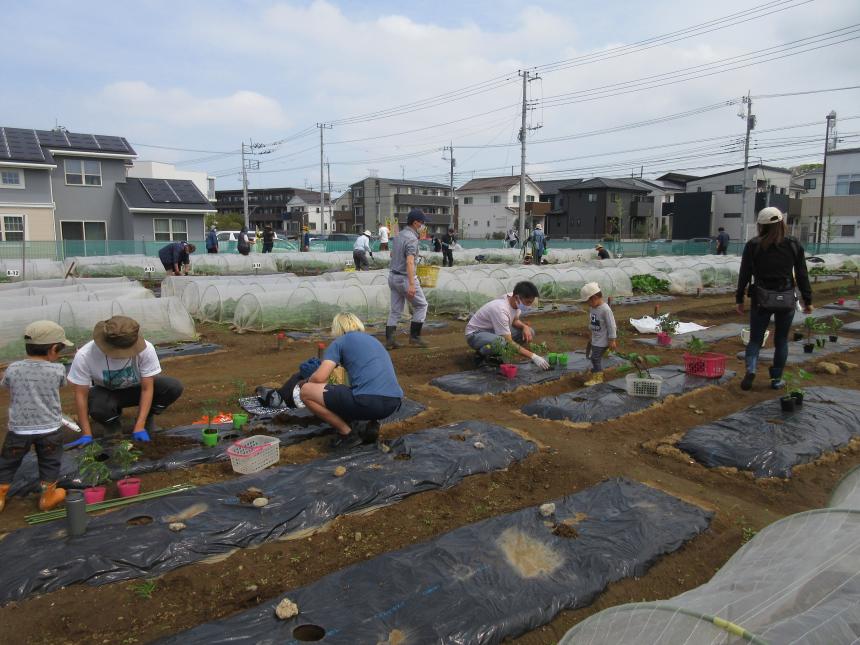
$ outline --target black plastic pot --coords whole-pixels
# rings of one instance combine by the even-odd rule
[[[803,340],[804,336],[805,335],[801,332],[795,332],[793,338],[794,342]]]
[[[795,399],[791,395],[787,395],[780,398],[781,408],[783,412],[791,412],[795,411],[796,405]]]
[[[789,395],[794,401],[796,409],[802,407],[804,398],[804,392],[793,392]]]
[[[809,354],[813,353],[814,347],[815,349],[815,344],[813,343],[806,343],[803,345],[803,349],[804,353]]]

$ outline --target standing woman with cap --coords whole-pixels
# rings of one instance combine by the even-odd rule
[[[391,298],[390,311],[386,327],[386,348],[393,349],[399,347],[395,339],[397,324],[402,314],[405,303],[408,301],[412,307],[412,317],[409,344],[426,347],[426,343],[420,338],[422,328],[427,312],[428,304],[417,278],[416,269],[419,246],[419,231],[426,222],[426,215],[419,209],[412,209],[408,215],[406,225],[391,241],[389,284]]]
[[[775,325],[773,366],[769,369],[772,389],[780,389],[786,386],[782,376],[788,353],[788,336],[797,305],[796,289],[799,289],[804,306],[803,311],[808,314],[812,313],[812,291],[807,272],[803,248],[795,238],[788,236],[783,213],[776,207],[768,207],[761,210],[757,218],[758,236],[748,241],[743,251],[736,295],[736,309],[738,314],[744,314],[744,295],[746,291],[751,298],[750,315],[750,338],[745,350],[746,373],[741,383],[741,389],[750,391],[755,376],[759,354],[766,330],[773,316]]]
[[[368,256],[373,257],[370,245],[370,239],[372,235],[371,231],[365,230],[362,235],[359,235],[354,244],[353,253],[353,259],[356,271],[369,270],[369,263]]]
[[[138,407],[138,413],[133,426],[132,439],[139,441],[150,441],[149,433],[155,430],[154,415],[159,414],[179,398],[184,388],[177,379],[161,375],[161,368],[154,346],[141,335],[139,324],[132,318],[118,315],[96,324],[93,333],[93,340],[85,344],[75,355],[67,379],[74,387],[76,408],[83,436],[68,447],[90,443],[92,439],[90,417],[102,424],[109,435],[121,433],[121,416],[124,407]]]

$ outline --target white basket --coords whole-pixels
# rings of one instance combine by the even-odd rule
[[[627,374],[626,379],[626,390],[628,395],[632,396],[654,398],[659,398],[663,380],[659,377],[653,377],[641,378],[634,374]]]
[[[749,328],[743,328],[740,335],[743,344],[746,345],[748,344],[750,337],[750,332]],[[766,344],[769,337],[769,330],[765,330],[765,332],[762,343],[762,347]]]
[[[279,449],[280,439],[261,435],[256,435],[235,441],[227,450],[233,470],[240,474],[250,474],[258,472],[271,465],[278,463],[279,459]]]

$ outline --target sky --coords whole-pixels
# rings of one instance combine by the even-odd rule
[[[751,140],[750,162],[781,166],[822,161],[826,114],[837,111],[837,147],[860,147],[860,89],[833,90],[860,85],[860,2],[856,0],[724,0],[718,4],[671,0],[549,0],[524,3],[507,0],[336,1],[195,0],[123,2],[34,0],[4,6],[4,59],[0,98],[0,126],[48,129],[60,125],[74,132],[126,136],[142,159],[161,161],[215,175],[217,190],[241,188],[241,145],[254,142],[250,187],[320,187],[320,122],[333,126],[324,130],[324,153],[334,194],[370,174],[449,183],[449,145],[454,147],[456,187],[474,177],[519,174],[522,70],[538,77],[528,83],[527,173],[536,180],[640,175],[650,179],[671,170],[700,176],[743,165],[741,97],[750,92],[757,124]]]

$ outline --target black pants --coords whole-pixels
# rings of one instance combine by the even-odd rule
[[[216,247],[214,248],[207,248],[207,253],[211,254],[214,253],[218,253],[218,248]]]
[[[269,242],[269,243],[264,242],[262,248],[262,253],[268,253],[272,252],[273,246],[273,242]]]
[[[63,434],[60,429],[49,433],[37,435],[21,435],[11,432],[7,433],[0,455],[0,484],[7,484],[11,483],[23,459],[30,450],[31,446],[35,446],[39,470],[40,481],[47,482],[56,482],[59,475],[63,451]]]
[[[365,270],[369,269],[369,263],[366,252],[362,250],[353,250],[353,260],[357,271]]]
[[[123,409],[127,407],[138,407],[142,388],[138,385],[132,387],[116,390],[112,390],[99,386],[92,386],[89,392],[88,404],[90,417],[99,422],[104,423],[111,421],[121,416]],[[152,413],[159,414],[177,400],[183,392],[183,387],[180,381],[172,377],[159,375],[154,377],[154,389],[152,405]]]
[[[453,253],[451,249],[443,247],[442,251],[443,259],[442,266],[444,267],[446,266],[453,267]]]

